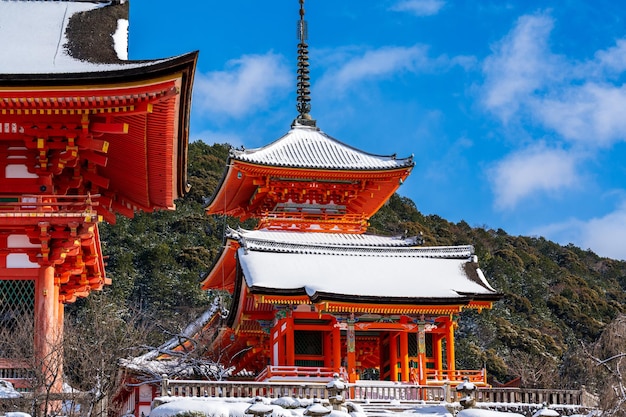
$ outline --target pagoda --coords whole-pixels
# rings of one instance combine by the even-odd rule
[[[128,2],[122,1],[22,1],[0,2],[0,114],[0,334],[5,342],[19,323],[32,323],[35,353],[44,368],[60,364],[64,306],[108,284],[98,229],[100,221],[114,222],[117,214],[132,217],[134,212],[176,208],[173,201],[187,192],[186,175],[189,115],[192,86],[197,56],[195,52],[171,58],[142,61],[127,61]],[[26,387],[27,381],[19,378],[21,364],[7,358],[6,346],[0,345],[0,372],[18,377],[12,381],[19,387]]]
[[[491,307],[502,295],[490,286],[479,267],[472,246],[425,247],[420,237],[386,237],[367,234],[368,221],[406,180],[414,165],[412,157],[402,158],[370,154],[338,141],[320,130],[310,115],[309,75],[303,0],[300,0],[297,116],[288,132],[275,142],[257,149],[234,149],[230,152],[223,177],[206,208],[206,213],[258,219],[256,230],[227,229],[223,248],[210,271],[202,280],[202,289],[227,291],[233,299],[211,322],[214,329],[213,351],[227,352],[228,365],[234,366],[233,375],[253,373],[256,380],[277,381],[321,378],[328,381],[335,372],[352,382],[362,378],[425,384],[441,384],[445,380],[459,383],[466,376],[476,383],[487,383],[483,370],[455,370],[454,330],[460,313],[466,309],[480,310]]]

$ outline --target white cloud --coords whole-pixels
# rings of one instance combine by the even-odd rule
[[[524,150],[513,153],[497,163],[489,172],[489,177],[495,196],[495,206],[499,209],[512,209],[522,200],[537,192],[553,192],[561,189],[574,187],[579,181],[579,177],[576,171],[577,158],[572,154],[560,149],[550,149],[540,143]]]
[[[620,73],[626,70],[626,39],[618,39],[615,46],[604,50],[598,51],[595,55],[596,65],[605,71],[608,72]]]
[[[324,91],[324,95],[333,94],[341,94],[368,80],[375,80],[388,79],[402,73],[419,71],[428,72],[437,69],[445,69],[457,65],[467,68],[473,66],[476,58],[464,56],[449,58],[444,55],[432,59],[428,57],[428,48],[422,44],[408,47],[392,46],[386,46],[376,49],[364,51],[353,48],[344,48],[330,53],[325,57],[325,61],[332,64],[331,69],[320,80],[316,87]]]
[[[514,29],[500,42],[494,47],[494,53],[485,60],[483,70],[485,74],[484,95],[483,102],[487,109],[497,114],[505,123],[533,93],[542,88],[554,69],[553,58],[549,53],[547,43],[548,38],[554,22],[548,15],[541,15],[524,16],[519,19]]]
[[[622,202],[613,212],[609,213],[602,217],[594,218],[584,221],[577,219],[572,219],[564,222],[547,225],[537,228],[530,233],[544,236],[552,240],[564,244],[571,243],[583,249],[591,248],[597,254],[601,256],[621,260],[626,260],[626,202]]]
[[[555,54],[551,51],[549,41],[554,22],[550,16],[544,13],[520,17],[513,28],[493,49],[493,54],[484,60],[483,69],[485,77],[481,93],[483,107],[498,117],[502,123],[504,134],[510,137],[514,146],[527,146],[524,150],[517,150],[494,165],[491,182],[495,197],[494,205],[500,209],[512,209],[524,199],[539,196],[551,198],[554,193],[574,188],[580,179],[576,172],[585,160],[591,160],[599,149],[609,148],[617,142],[626,141],[626,121],[622,109],[626,108],[626,86],[621,84],[626,66],[626,40],[618,40],[614,46],[596,52],[589,60]],[[543,130],[542,141],[553,141],[528,146],[528,138]],[[564,151],[563,146],[572,150]]]
[[[541,121],[545,127],[549,128],[571,141],[583,142],[594,147],[609,145],[616,141],[626,140],[626,118],[623,111],[626,107],[626,86],[616,87],[611,85],[589,82],[579,87],[571,86],[558,97],[554,99],[545,99],[536,101],[533,109],[537,119]]]
[[[618,78],[626,68],[626,39],[617,40],[615,46],[595,52],[594,58],[588,61],[572,59],[552,53],[549,47],[549,36],[554,24],[553,19],[544,13],[519,18],[514,28],[495,46],[493,54],[486,59],[483,66],[485,77],[482,94],[484,107],[495,114],[506,124],[512,121],[521,121],[528,126],[546,128],[556,133],[564,140],[584,145],[587,149],[607,145],[626,139],[626,119],[620,109],[626,108],[626,87],[609,82],[611,78]]]
[[[206,74],[197,74],[194,85],[194,110],[199,110],[203,113],[209,113],[225,115],[231,117],[241,117],[253,112],[259,108],[266,109],[273,97],[286,91],[296,82],[292,79],[296,76],[290,72],[282,57],[273,53],[268,53],[264,55],[245,55],[238,59],[227,62],[225,70],[213,72]]]
[[[397,47],[387,46],[379,49],[366,51],[364,54],[354,57],[348,58],[348,61],[339,66],[337,70],[331,70],[323,76],[319,83],[321,89],[333,91],[342,93],[353,85],[363,80],[370,79],[378,79],[388,77],[398,72],[405,71],[412,71],[421,66],[425,66],[428,60],[426,54],[426,50],[425,46]]]
[[[445,6],[445,1],[441,0],[400,0],[390,8],[393,11],[405,12],[409,12],[418,16],[428,16],[435,15]]]
[[[592,248],[597,253],[601,255],[617,259],[626,260],[626,203],[615,211],[603,217],[592,219],[585,224],[582,233],[582,241],[580,246],[584,248]]]

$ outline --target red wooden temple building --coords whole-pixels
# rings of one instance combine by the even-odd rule
[[[299,48],[298,95],[298,116],[287,134],[269,145],[256,149],[231,151],[222,180],[206,208],[207,213],[259,219],[257,230],[228,230],[223,250],[202,283],[202,289],[228,291],[233,297],[226,316],[216,315],[212,324],[217,330],[212,346],[213,351],[228,352],[227,363],[235,367],[233,374],[245,371],[259,380],[273,381],[341,373],[352,383],[360,378],[427,384],[461,380],[466,374],[476,383],[486,383],[486,376],[479,371],[455,370],[454,332],[459,314],[466,309],[483,310],[502,296],[490,286],[479,267],[471,246],[424,247],[419,238],[394,238],[367,234],[368,221],[406,179],[414,165],[412,159],[370,154],[338,141],[320,130],[309,115],[310,107],[307,47],[302,29]],[[304,12],[301,1],[301,29]]]
[[[174,208],[174,200],[185,193],[190,100],[197,53],[192,53],[172,58],[144,61],[127,61],[128,2],[66,1],[12,1],[0,3],[0,191],[0,340],[0,378],[20,377],[20,363],[13,361],[7,343],[19,322],[32,325],[34,349],[44,368],[56,364],[61,355],[58,349],[62,334],[64,305],[109,284],[97,226],[102,220],[114,222],[116,214],[132,217],[134,212]]]
[[[455,373],[454,330],[458,316],[463,310],[489,308],[500,296],[487,282],[479,267],[471,246],[423,247],[419,238],[396,238],[366,234],[367,221],[396,190],[409,173],[413,165],[411,158],[401,159],[364,153],[337,141],[313,126],[300,125],[297,119],[289,133],[274,143],[259,149],[231,152],[224,178],[207,209],[208,214],[227,214],[259,218],[257,230],[228,230],[224,249],[202,283],[203,289],[224,290],[233,295],[227,319],[216,316],[214,324],[220,328],[213,345],[214,350],[228,350],[236,360],[234,373],[245,370],[254,372],[257,379],[274,380],[322,373],[327,377],[340,371],[351,381],[374,376],[384,380],[422,383],[455,379]]]

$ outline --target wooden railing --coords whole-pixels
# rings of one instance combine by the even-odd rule
[[[100,196],[99,194],[83,195],[50,195],[36,194],[26,195],[4,195],[0,196],[0,212],[34,213],[47,212],[73,213],[78,212],[92,211],[99,204],[97,200]]]
[[[310,379],[312,383],[315,379],[327,381],[332,380],[334,372],[333,368],[323,367],[309,367],[287,366],[275,366],[269,365],[254,379],[259,382],[266,381],[294,380],[301,381],[304,379]]]
[[[478,370],[440,370],[426,369],[426,385],[435,384],[442,384],[446,382],[456,385],[464,381],[465,378],[478,386],[488,386],[486,369]]]
[[[586,405],[583,396],[584,390],[561,390],[537,389],[527,388],[523,389],[517,388],[492,388],[486,387],[478,390],[476,395],[477,401],[482,402],[515,403],[523,403],[540,404],[544,403],[551,404],[563,404]]]
[[[26,363],[0,358],[0,379],[10,382],[16,390],[21,391],[27,390],[31,387],[32,383],[33,372]]]

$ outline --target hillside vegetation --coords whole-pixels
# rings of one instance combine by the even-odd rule
[[[623,312],[626,299],[626,263],[601,257],[571,245],[562,246],[540,237],[509,236],[504,230],[470,226],[466,222],[452,223],[436,215],[423,215],[410,199],[394,195],[372,219],[369,233],[388,235],[423,233],[426,245],[473,244],[481,266],[491,285],[506,296],[490,311],[462,313],[457,334],[457,369],[475,369],[486,366],[490,375],[503,382],[520,375],[526,386],[573,387],[585,383],[581,347],[598,339],[603,329]],[[107,273],[114,283],[105,293],[119,305],[127,305],[167,327],[182,326],[208,306],[212,295],[199,290],[200,279],[210,268],[219,251],[225,226],[237,226],[237,219],[205,215],[203,208],[207,197],[211,196],[222,175],[229,147],[224,144],[209,145],[196,141],[189,146],[189,171],[190,193],[177,203],[177,211],[139,214],[133,219],[118,218],[117,224],[101,226],[103,250],[107,257]],[[86,300],[71,308],[69,314],[75,314],[85,307]],[[252,222],[243,227],[255,227]]]

